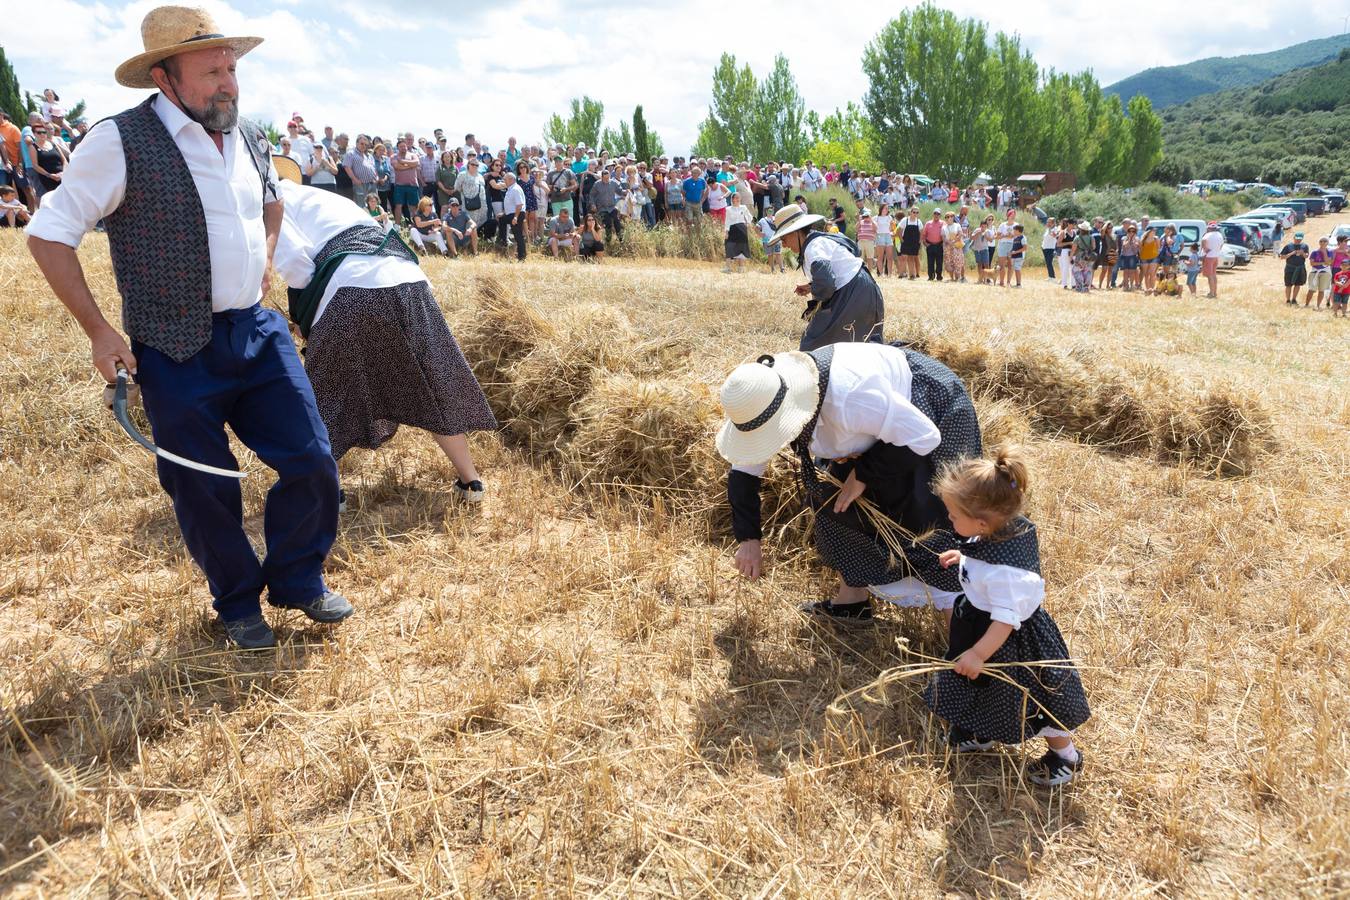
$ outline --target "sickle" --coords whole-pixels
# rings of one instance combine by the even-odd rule
[[[158,447],[143,435],[131,421],[127,411],[128,375],[126,369],[119,366],[117,372],[117,378],[112,405],[112,411],[117,421],[128,436],[152,454],[167,461],[195,470],[211,474],[238,479],[246,477],[244,472],[215,467],[184,458]]]

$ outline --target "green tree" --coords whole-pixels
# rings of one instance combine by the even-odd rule
[[[612,156],[618,153],[634,152],[634,138],[627,120],[620,120],[618,129],[604,128],[600,141],[601,148],[609,150]]]
[[[547,141],[567,145],[583,143],[593,147],[599,142],[604,109],[603,103],[586,96],[570,100],[570,112],[566,118],[556,113],[551,116],[544,126],[544,135]]]
[[[1097,185],[1124,184],[1126,176],[1124,167],[1131,154],[1132,136],[1119,97],[1113,94],[1105,97],[1102,112],[1093,140],[1095,148],[1082,173],[1085,182]]]
[[[652,154],[647,125],[640,103],[634,110],[632,124],[632,133],[636,155],[639,160],[649,160]]]
[[[1003,178],[1012,179],[1025,172],[1034,171],[1040,166],[1039,147],[1045,136],[1049,115],[1040,90],[1040,69],[1030,52],[1022,47],[1019,38],[999,32],[994,37],[989,69],[990,98],[995,102],[1003,117],[1003,129],[1007,137],[1006,148],[1001,158],[990,166],[990,172]]]
[[[86,103],[82,98],[67,110],[66,121],[71,123],[76,122],[83,118],[86,111]]]
[[[962,19],[927,2],[890,20],[864,50],[863,69],[870,82],[863,102],[873,129],[881,138],[876,148],[883,164],[913,172],[928,170],[963,181],[1000,160],[1009,144],[1003,129],[1001,112],[988,96],[990,48],[984,24],[974,19]]]
[[[1141,183],[1163,159],[1162,128],[1161,119],[1153,109],[1150,99],[1141,93],[1131,98],[1127,107],[1131,140],[1130,154],[1125,169],[1126,173],[1125,184],[1131,185]]]
[[[708,116],[700,130],[698,145],[704,149],[704,154],[723,156],[730,154],[742,159],[750,155],[753,142],[752,124],[756,115],[758,86],[754,75],[748,65],[737,68],[734,54],[723,53],[713,75],[712,98]]]
[[[24,102],[16,74],[5,56],[3,47],[0,47],[0,106],[14,121],[22,123],[26,117],[27,108]]]
[[[754,117],[751,126],[752,139],[751,156],[757,160],[781,160],[800,161],[807,145],[805,105],[786,57],[779,53],[775,58],[773,69],[759,85],[756,93]]]

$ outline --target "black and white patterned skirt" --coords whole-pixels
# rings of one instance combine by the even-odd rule
[[[940,718],[981,738],[1012,744],[1035,737],[1044,729],[1071,732],[1090,718],[1090,710],[1079,674],[1070,661],[1067,648],[1057,625],[1041,606],[1012,633],[1000,649],[989,658],[988,663],[1014,663],[1053,662],[1059,665],[1007,666],[993,670],[1014,680],[1016,686],[986,673],[972,680],[948,670],[937,674],[924,691],[924,701]],[[954,661],[982,637],[991,622],[989,614],[976,608],[963,596],[957,599],[953,614],[950,643],[946,658]]]
[[[422,281],[377,289],[346,287],[338,289],[309,335],[305,356],[307,373],[313,385],[319,411],[328,431],[334,457],[339,460],[352,446],[376,450],[393,436],[402,424],[445,436],[499,428],[485,397],[450,330],[427,282]]]

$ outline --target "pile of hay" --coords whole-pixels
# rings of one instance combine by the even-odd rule
[[[494,278],[486,277],[481,282],[475,316],[459,325],[455,331],[456,338],[499,421],[506,422],[512,416],[512,384],[506,369],[556,333],[554,327],[536,306],[522,299],[513,291]]]
[[[1210,475],[1250,475],[1261,456],[1272,448],[1268,415],[1257,398],[1217,389],[1199,393],[1175,387],[1154,370],[1131,373],[1100,365],[1082,351],[1059,352],[1030,343],[1013,344],[993,337],[986,343],[976,343],[929,329],[920,323],[907,323],[910,344],[944,363],[965,381],[971,393],[987,401],[1007,401],[1023,411],[1030,427],[1043,434],[1078,440],[1118,453],[1153,457],[1170,463],[1193,465]],[[999,442],[989,433],[992,424],[980,410],[986,446]]]

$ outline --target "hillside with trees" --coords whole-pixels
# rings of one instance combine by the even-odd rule
[[[1155,108],[1164,109],[1202,95],[1228,89],[1255,85],[1273,77],[1296,69],[1314,67],[1335,59],[1341,50],[1350,47],[1350,35],[1343,34],[1307,41],[1272,52],[1231,57],[1211,57],[1182,65],[1150,68],[1105,88],[1105,92],[1125,99],[1140,94],[1149,97]]]
[[[1350,181],[1350,48],[1332,62],[1317,67],[1289,72],[1257,85],[1210,94],[1161,111],[1166,159],[1154,173],[1159,180],[1177,182],[1197,178],[1219,178],[1287,184],[1297,180],[1316,180],[1328,185]]]

